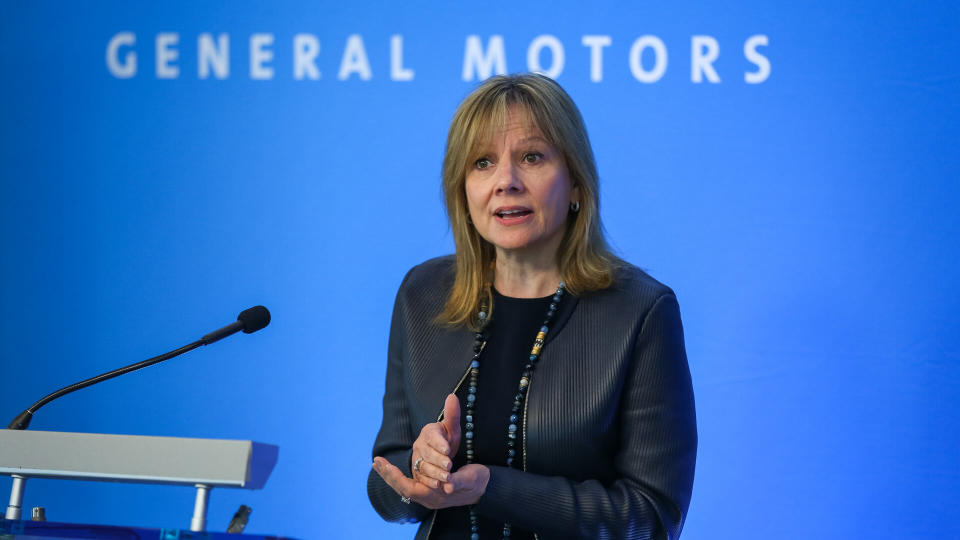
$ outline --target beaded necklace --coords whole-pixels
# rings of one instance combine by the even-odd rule
[[[536,336],[526,364],[523,369],[509,419],[506,441],[507,451],[507,467],[514,467],[518,426],[522,416],[521,411],[534,369],[539,359],[551,323],[565,290],[564,282],[560,281],[539,331]],[[476,403],[479,377],[480,358],[486,339],[485,332],[488,315],[487,306],[481,302],[478,318],[480,329],[474,336],[473,355],[470,370],[468,391],[465,410],[465,428],[466,460],[468,464],[475,462],[474,445],[475,441],[474,426],[474,408]],[[479,540],[479,521],[473,505],[469,509],[471,540]],[[511,533],[511,523],[504,523],[502,538],[509,540]]]

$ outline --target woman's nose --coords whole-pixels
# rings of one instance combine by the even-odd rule
[[[518,175],[519,171],[515,164],[508,160],[502,160],[500,165],[497,169],[497,175],[496,188],[498,193],[518,193],[523,191],[523,185]]]

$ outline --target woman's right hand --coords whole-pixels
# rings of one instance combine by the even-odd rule
[[[414,479],[433,489],[437,489],[448,480],[452,466],[452,461],[458,450],[461,436],[460,423],[460,405],[459,400],[455,394],[449,394],[445,401],[443,418],[441,422],[428,424],[423,427],[419,436],[413,443],[411,458],[411,469]],[[419,467],[416,466],[419,459]]]

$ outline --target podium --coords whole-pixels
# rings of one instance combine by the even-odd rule
[[[197,532],[175,529],[153,529],[133,527],[77,524],[7,520],[0,518],[0,538],[6,539],[11,537],[17,540],[64,540],[85,539],[138,540],[289,540],[284,537],[257,535]]]
[[[26,527],[38,530],[67,524],[40,525],[36,522],[19,521],[26,481],[30,478],[47,478],[183,485],[193,485],[197,490],[190,530],[195,533],[204,532],[210,490],[214,487],[261,489],[272,471],[278,456],[278,446],[249,441],[188,438],[34,431],[2,429],[0,433],[0,474],[13,476],[13,483],[8,504],[0,533],[18,523],[23,524],[21,532],[28,535]],[[165,538],[163,530],[156,530],[160,536],[149,535],[144,537]]]

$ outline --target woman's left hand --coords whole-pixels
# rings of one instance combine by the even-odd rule
[[[402,497],[408,498],[430,509],[437,509],[476,504],[484,493],[490,476],[490,471],[486,466],[478,464],[468,464],[449,475],[448,480],[438,488],[431,488],[420,482],[405,476],[401,470],[384,458],[379,456],[374,458],[373,468],[384,480],[391,487]]]

